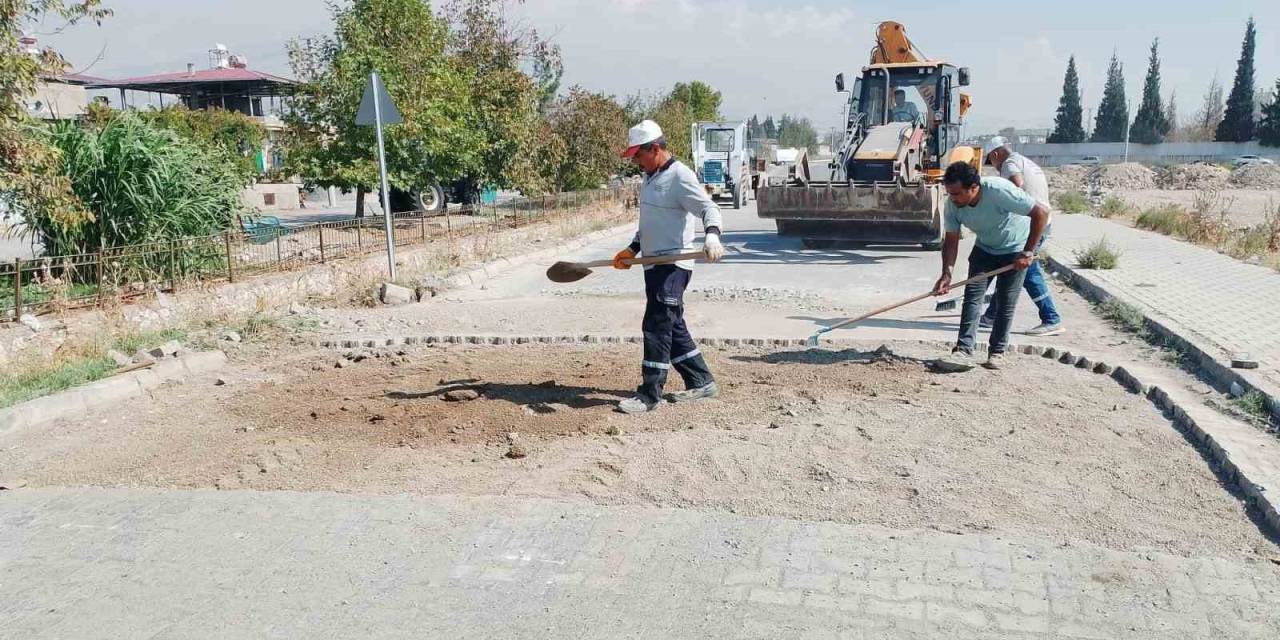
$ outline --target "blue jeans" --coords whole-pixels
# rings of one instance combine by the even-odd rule
[[[1061,319],[1044,276],[1038,260],[1032,262],[1031,266],[1027,269],[1023,285],[1026,291],[1031,297],[1038,310],[1041,323],[1049,325],[1061,324]],[[990,323],[994,322],[994,299],[983,314],[983,319]],[[1037,247],[1037,253],[1043,245],[1044,240],[1043,237]]]
[[[994,322],[989,340],[989,353],[1003,353],[1006,348],[1016,305],[1027,270],[1012,270],[996,276],[996,287],[992,302],[994,313]],[[984,296],[989,283],[989,278],[968,283],[964,291],[964,301],[961,314],[961,321],[956,349],[972,355],[976,342],[979,317]],[[990,254],[975,246],[969,257],[969,277],[1001,267],[1011,263],[1019,257],[1020,253],[1000,254]]]

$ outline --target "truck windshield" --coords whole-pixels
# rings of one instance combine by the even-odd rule
[[[733,149],[734,133],[733,129],[709,129],[704,132],[705,148],[707,152],[729,152]]]
[[[917,69],[894,69],[890,73],[888,104],[888,122],[905,122],[922,121],[927,122],[932,118],[932,114],[937,84],[937,76],[934,70],[921,74]],[[883,77],[871,78],[865,85],[868,89],[867,101],[861,106],[867,113],[868,123],[872,125],[886,124],[885,111],[886,89]]]

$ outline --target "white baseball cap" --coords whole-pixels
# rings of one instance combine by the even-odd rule
[[[659,125],[652,120],[645,120],[629,129],[628,134],[628,146],[621,155],[624,158],[631,158],[638,150],[641,145],[647,144],[655,141],[663,137],[663,133]]]
[[[994,136],[983,145],[983,153],[982,158],[984,163],[990,154],[997,149],[1007,146],[1008,142],[1004,136]]]

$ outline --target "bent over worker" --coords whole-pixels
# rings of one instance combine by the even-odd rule
[[[964,162],[955,162],[948,166],[943,177],[943,184],[948,196],[944,209],[945,232],[941,275],[934,287],[935,295],[945,294],[951,287],[953,267],[958,255],[961,226],[966,227],[975,233],[975,244],[968,258],[968,276],[972,277],[1012,264],[1014,268],[997,276],[993,301],[995,320],[991,333],[986,368],[997,369],[1002,366],[1012,320],[1027,269],[1035,259],[1035,252],[1049,218],[1048,209],[1029,194],[1001,177],[981,177],[976,167]],[[941,371],[959,372],[974,368],[974,350],[981,306],[989,277],[966,284],[958,339],[952,353],[935,363]]]
[[[640,167],[645,173],[639,196],[639,227],[632,244],[615,255],[614,268],[631,268],[624,261],[640,255],[656,256],[677,254],[692,251],[697,219],[701,220],[704,230],[704,254],[708,262],[716,262],[725,252],[719,239],[721,215],[717,206],[699,182],[695,173],[671,154],[658,124],[649,119],[629,129],[628,146],[622,155]],[[669,370],[674,368],[683,380],[686,390],[671,396],[672,402],[685,402],[714,397],[718,394],[718,387],[707,364],[685,324],[683,295],[690,281],[694,262],[688,259],[674,264],[645,265],[646,306],[642,323],[643,341],[642,381],[635,396],[619,403],[618,410],[632,415],[654,410],[663,399],[662,392]]]

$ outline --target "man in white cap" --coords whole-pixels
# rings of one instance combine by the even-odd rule
[[[653,256],[692,252],[697,220],[701,220],[704,230],[704,254],[707,261],[715,262],[723,256],[724,250],[719,238],[721,219],[720,210],[700,183],[695,173],[671,155],[659,124],[647,119],[628,130],[628,146],[622,155],[640,167],[645,174],[639,197],[639,227],[630,246],[617,253],[613,267],[620,269],[631,268],[623,262],[638,255]],[[645,267],[646,306],[642,323],[643,341],[642,382],[635,397],[619,402],[618,410],[632,415],[655,409],[663,399],[662,392],[669,370],[675,367],[687,389],[670,397],[673,402],[685,402],[714,397],[718,394],[718,387],[683,318],[683,295],[691,278],[693,260]]]
[[[1047,210],[1051,211],[1049,192],[1046,175],[1038,165],[1024,156],[1011,150],[1005,137],[995,136],[985,144],[983,150],[984,161],[998,168],[1001,176],[1026,192]],[[1038,336],[1052,336],[1063,332],[1062,322],[1041,268],[1036,260],[1027,270],[1023,285],[1039,312],[1040,325],[1026,331],[1025,335]],[[995,321],[994,304],[988,306],[980,319],[980,327],[991,328]],[[1050,227],[1046,226],[1039,244],[1036,248],[1037,253],[1049,235]]]

